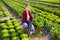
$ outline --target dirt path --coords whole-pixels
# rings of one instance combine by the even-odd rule
[[[30,40],[48,40],[48,34],[47,36],[41,37],[33,37],[31,38],[30,36]]]
[[[5,4],[6,7],[9,12],[14,18],[20,22],[22,20],[15,14],[17,13],[11,10],[13,9],[11,9]],[[48,35],[41,37],[36,37],[30,36],[30,38],[29,36],[30,40],[48,40]]]

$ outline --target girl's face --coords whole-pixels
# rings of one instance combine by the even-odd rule
[[[26,6],[26,10],[30,11],[28,10],[30,10],[30,6],[28,6],[30,5]]]

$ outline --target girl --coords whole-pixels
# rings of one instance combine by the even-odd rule
[[[33,18],[31,14],[32,14],[30,9],[30,5],[27,4],[25,10],[24,12],[23,10],[22,17],[22,24],[23,28],[26,28],[24,29],[29,28],[30,28],[31,31],[34,31],[35,29],[33,23]]]

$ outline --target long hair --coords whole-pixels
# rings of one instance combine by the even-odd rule
[[[26,4],[25,8],[26,7],[31,5],[30,4]],[[31,10],[29,10],[29,11],[31,15]]]

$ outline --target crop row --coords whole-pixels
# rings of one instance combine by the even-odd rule
[[[8,18],[4,19],[6,20],[0,20],[0,27],[1,31],[0,29],[1,35],[0,36],[2,40],[29,40],[28,35],[24,33],[21,26],[18,22],[17,20],[12,17]],[[4,15],[2,17],[4,18],[6,14],[8,17],[9,13],[7,9],[6,11],[6,7],[3,5],[2,1],[0,4],[1,10],[0,11],[0,15]]]
[[[50,34],[52,35],[50,35],[52,40],[60,40],[60,25],[57,23],[55,23],[41,16],[38,16],[39,14],[37,16],[34,20],[34,25],[37,25],[37,28],[41,30],[45,27],[46,27],[50,30]]]
[[[6,11],[6,7],[4,6],[2,2],[0,2],[0,18],[3,17],[5,17],[9,15],[8,11]]]
[[[48,3],[60,5],[60,0],[51,0],[53,1],[49,0],[50,1],[46,0],[37,0],[39,1],[35,0],[30,0],[33,1],[41,2]]]
[[[24,33],[22,29],[20,24],[19,24],[17,20],[12,17],[13,18],[6,18],[8,19],[1,21],[3,20],[0,20],[0,24],[1,32],[1,36],[2,40],[29,40],[28,35]]]
[[[10,0],[6,1],[8,0],[3,0],[7,2],[4,2],[8,5],[9,5],[10,8],[16,12],[19,17],[21,17],[22,10],[25,9],[20,6],[22,5],[18,5],[20,4],[14,2]],[[21,10],[20,11],[20,9],[21,9]]]
[[[43,11],[54,14],[55,15],[60,16],[60,10],[58,9],[50,8],[46,6],[40,6],[42,5],[32,3],[32,4],[31,3],[32,2],[25,2],[15,1],[18,2],[23,3],[24,4],[29,3],[31,4],[31,8],[32,7],[36,8]]]
[[[53,1],[49,0],[50,1],[46,0],[40,0],[42,1],[49,2],[56,3],[60,3],[60,0],[51,0]]]
[[[51,13],[55,15],[60,16],[60,10],[51,8],[44,6],[40,6],[36,4],[32,4],[32,7],[34,7],[46,12]]]

